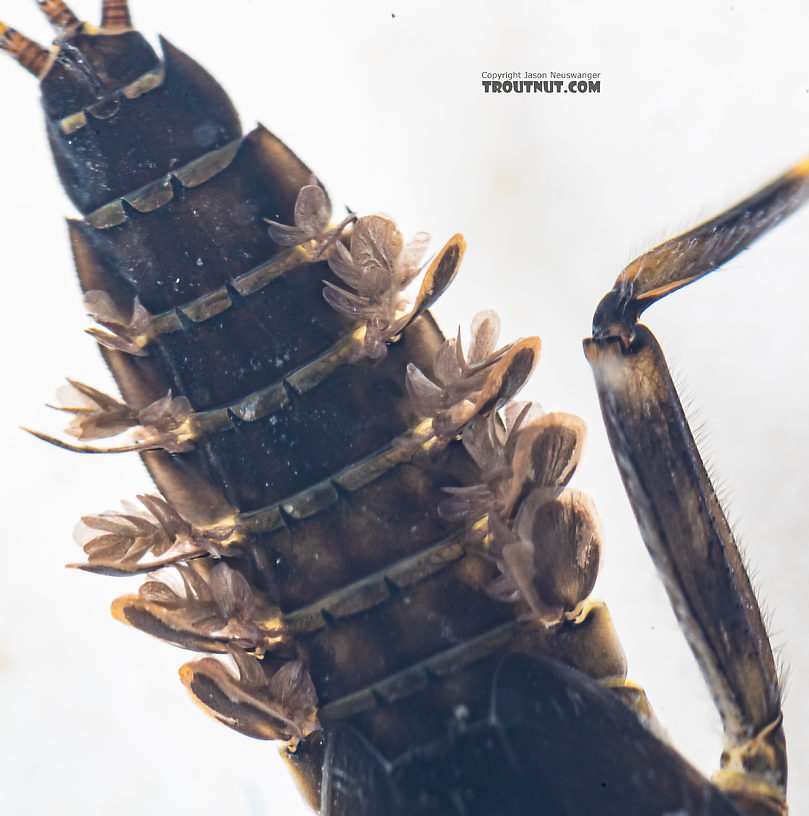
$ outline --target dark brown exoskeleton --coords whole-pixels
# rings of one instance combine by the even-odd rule
[[[84,218],[70,223],[73,249],[95,336],[122,392],[122,401],[77,382],[62,396],[76,450],[139,450],[161,495],[140,496],[140,505],[84,517],[85,569],[102,574],[150,574],[139,593],[116,601],[115,617],[184,648],[215,655],[185,665],[180,675],[194,699],[218,720],[252,737],[279,739],[313,806],[325,814],[776,814],[785,812],[786,764],[777,677],[756,602],[653,337],[636,319],[649,303],[719,266],[805,199],[807,168],[803,165],[719,218],[646,254],[627,268],[599,308],[586,352],[595,370],[607,426],[639,523],[722,714],[727,738],[722,769],[712,784],[695,771],[660,735],[642,690],[627,681],[625,661],[604,605],[589,598],[599,561],[598,527],[590,501],[568,485],[581,453],[584,427],[574,416],[543,413],[513,399],[539,358],[537,337],[497,347],[497,319],[489,312],[477,316],[466,352],[460,338],[446,341],[427,310],[451,281],[463,255],[464,239],[455,235],[423,269],[424,235],[406,243],[390,218],[352,215],[334,225],[325,190],[293,153],[262,127],[244,136],[226,94],[196,63],[164,41],[160,59],[131,25],[126,1],[106,0],[100,30],[82,23],[58,0],[39,3],[59,31],[56,50],[46,51],[10,28],[0,27],[0,45],[40,78],[48,130],[61,180]],[[421,286],[409,302],[402,291],[421,273]]]

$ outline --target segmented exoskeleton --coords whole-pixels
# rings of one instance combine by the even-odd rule
[[[161,403],[156,399],[150,401],[151,414],[143,414],[146,406],[126,409],[110,404],[111,413],[115,423],[123,422],[122,427],[134,427],[140,429],[153,429],[148,432],[139,431],[140,435],[134,441],[135,446],[149,446],[160,444],[176,453],[183,453],[183,447],[198,443],[198,437],[192,438],[195,432],[187,427],[190,419],[189,406],[184,403],[178,404],[166,401]],[[225,556],[225,561],[232,557],[230,553],[235,552],[240,545],[240,533],[238,524],[232,522],[231,514],[224,513],[216,517],[215,522],[209,529],[187,528],[184,522],[170,515],[171,511],[155,500],[147,500],[148,509],[155,515],[162,518],[164,532],[172,534],[168,537],[176,544],[180,536],[184,536],[182,543],[186,548],[169,556],[181,555],[184,559],[198,554],[202,551],[210,553],[215,557]],[[154,339],[145,328],[143,313],[136,309],[131,318],[127,313],[122,317],[112,314],[113,306],[100,295],[96,295],[91,298],[94,311],[109,325],[114,323],[118,339],[105,341],[124,347],[127,354],[138,353],[154,343]],[[484,403],[476,404],[474,400],[466,400],[471,403],[471,409],[461,411],[459,421],[452,418],[446,426],[444,432],[434,435],[441,444],[448,443],[452,447],[458,448],[457,442],[452,441],[455,433],[460,431],[477,412],[487,407]],[[234,608],[237,614],[232,617],[239,621],[240,608],[243,612],[246,602],[243,603],[241,608],[235,599],[240,590],[232,586],[236,579],[232,577],[227,580],[218,576],[230,575],[217,567],[219,571],[212,575],[211,581],[214,588],[218,586],[217,582],[226,584],[231,588],[214,591],[214,600],[219,599],[220,606],[228,604]],[[167,185],[163,185],[160,189],[147,191],[144,195],[127,202],[137,210],[139,205],[148,210],[163,194],[168,194],[166,190]],[[222,639],[249,645],[253,650],[260,644],[255,634],[236,633],[230,632]],[[547,611],[547,604],[534,603],[531,608],[535,616],[549,623],[559,620],[559,611],[551,612]],[[95,518],[91,523],[96,525],[96,529],[104,529],[103,524],[112,525],[115,529],[105,531],[118,535],[131,532],[131,527],[123,531],[119,520],[105,522]],[[294,507],[292,514],[280,507],[277,514],[283,518],[287,527],[298,536],[300,528],[296,529],[296,521],[294,511],[298,509]],[[166,590],[152,588],[149,595],[145,597],[144,603],[155,603],[168,598],[171,602],[176,604],[172,596],[166,596]],[[294,192],[296,197],[305,196],[305,190],[318,190],[317,185],[305,184],[305,179],[299,176],[291,192]],[[379,339],[370,343],[363,342],[362,349],[366,356],[375,357],[382,350]],[[106,570],[118,569],[120,566],[111,565],[104,557],[105,553],[98,557],[99,551],[97,547],[94,551],[95,559],[95,568]],[[231,413],[236,415],[227,417],[238,432],[239,428],[238,421],[250,421],[252,416],[246,419],[240,416],[235,408],[231,408]],[[119,606],[119,614],[125,616],[132,614],[126,610],[138,608],[143,612],[143,604],[140,608],[135,601]],[[335,287],[342,288],[344,283],[351,283],[350,273],[341,274],[343,284],[333,278],[331,292],[338,291]],[[383,322],[382,331],[382,340],[393,339],[400,333],[398,326],[394,326],[397,330],[392,332],[389,337],[384,336],[391,321]],[[183,314],[175,314],[176,322],[181,330],[189,332],[195,327],[189,324],[183,324]],[[387,230],[390,235],[391,228],[378,222],[365,221],[361,222],[370,228]],[[294,383],[290,387],[286,387],[284,398],[291,404],[296,397]],[[427,403],[426,410],[432,407],[429,403],[430,391],[426,388],[421,391],[417,387],[413,389],[425,399],[421,401]],[[355,349],[351,349],[347,358],[348,362],[353,365],[363,365],[356,360],[360,353]],[[451,408],[459,404],[462,400],[455,401],[458,396],[466,393],[461,390],[458,394],[453,393],[452,398],[443,408]],[[344,299],[336,301],[336,305],[341,306],[343,311],[349,310],[353,301]],[[167,551],[171,553],[171,547],[166,548],[171,542],[161,541],[159,546],[161,550],[160,557],[165,557]],[[220,675],[216,675],[212,680],[217,688],[222,688],[227,681]],[[84,395],[98,404],[100,397],[84,389]],[[89,422],[81,426],[73,426],[81,433],[88,434]],[[242,412],[249,412],[252,406],[241,403],[237,409]],[[237,298],[232,291],[227,291],[223,294],[233,303]],[[355,746],[349,751],[354,756],[362,756],[362,751]],[[272,638],[278,633],[274,630],[269,630],[262,637]],[[446,788],[449,794],[453,791],[444,779],[439,787]],[[128,208],[122,205],[120,209],[130,216],[137,218]],[[497,398],[505,392],[496,391],[491,403],[496,404]],[[97,417],[89,417],[95,424],[91,433],[97,432]],[[566,480],[568,473],[557,476],[559,484]],[[103,223],[102,226],[113,230],[118,224]],[[377,690],[378,696],[374,704],[379,707],[382,701],[378,698],[384,696]],[[370,321],[363,337],[367,339],[371,333],[368,329],[372,327]],[[132,323],[132,328],[118,329],[123,323]],[[374,316],[379,313],[378,304],[372,304]],[[434,268],[436,275],[441,269],[440,259]],[[525,585],[523,594],[527,597],[530,593],[530,587]],[[111,215],[112,219],[119,217],[110,209],[105,215]],[[288,210],[293,198],[291,193],[287,198]],[[317,455],[310,455],[307,461],[317,461]],[[170,181],[175,188],[175,192],[180,191],[176,181]],[[244,680],[252,669],[244,668]],[[130,520],[129,524],[144,524],[145,522]],[[377,368],[373,370],[374,376],[378,376],[381,368]],[[467,481],[475,481],[475,476],[466,476]],[[373,782],[368,782],[369,791],[373,790]],[[390,583],[385,583],[385,588],[391,592]],[[388,574],[387,578],[395,584],[395,579]],[[421,440],[425,441],[431,437],[422,435]],[[408,450],[408,446],[400,446],[399,450]],[[178,182],[185,187],[182,176]],[[292,223],[287,210],[287,222]],[[155,535],[161,533],[155,525]],[[476,383],[475,391],[479,390],[480,383]],[[338,494],[340,499],[347,499],[348,497]],[[466,447],[474,446],[474,442],[469,442]],[[359,226],[355,230],[355,236],[359,234]],[[410,383],[418,382],[415,378],[411,378]],[[117,430],[120,426],[114,423],[113,427]],[[498,776],[494,781],[502,784]],[[430,414],[430,409],[420,412]],[[171,318],[164,318],[167,325]],[[162,206],[170,206],[167,202],[163,202]],[[320,229],[315,236],[320,238]],[[506,465],[511,463],[506,456]],[[409,335],[405,331],[405,342]],[[418,362],[418,355],[412,355]],[[497,361],[492,361],[492,365],[496,366]],[[449,247],[451,253],[454,244]],[[363,307],[369,305],[363,301]],[[261,641],[261,647],[267,644]],[[213,673],[220,669],[211,669]],[[309,384],[305,377],[304,384]],[[461,482],[465,477],[458,477]],[[507,533],[502,534],[507,540]],[[313,237],[307,233],[306,238]],[[239,296],[245,294],[238,291]],[[438,470],[446,470],[446,466]],[[274,237],[279,237],[278,231]],[[325,275],[325,270],[319,274]],[[189,190],[193,186],[188,184]],[[379,329],[379,325],[372,328]],[[488,554],[493,555],[491,549]],[[216,297],[222,297],[221,293]],[[176,330],[177,326],[171,327]],[[502,463],[498,462],[501,468]],[[305,203],[305,198],[301,200]],[[131,568],[131,563],[127,568]],[[269,590],[267,594],[272,594]],[[199,414],[198,410],[194,413]]]

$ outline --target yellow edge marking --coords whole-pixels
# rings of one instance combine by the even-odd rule
[[[809,155],[788,171],[785,175],[789,177],[800,178],[809,177]]]

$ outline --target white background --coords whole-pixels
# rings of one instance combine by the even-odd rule
[[[596,304],[623,266],[641,251],[737,200],[809,152],[809,66],[805,60],[809,11],[803,2],[629,2],[415,2],[391,4],[357,0],[281,3],[138,0],[132,13],[149,37],[160,31],[201,61],[233,95],[247,128],[260,118],[319,173],[338,207],[347,202],[361,214],[381,210],[396,216],[408,233],[427,228],[437,245],[459,230],[470,244],[460,277],[435,312],[449,333],[484,306],[501,312],[506,337],[540,333],[544,356],[528,394],[550,408],[578,412],[591,426],[589,450],[576,482],[599,504],[606,532],[604,564],[596,592],[609,603],[628,655],[633,679],[643,684],[676,746],[709,775],[719,763],[719,724],[637,533],[603,433],[594,388],[580,346]],[[0,63],[2,95],[0,229],[3,287],[3,569],[0,575],[0,810],[9,814],[240,814],[305,813],[271,746],[242,737],[205,718],[187,699],[175,671],[190,656],[112,621],[107,604],[128,586],[61,568],[81,555],[69,538],[78,515],[111,507],[149,486],[137,458],[83,457],[51,449],[15,429],[20,423],[55,429],[57,419],[40,410],[64,375],[109,387],[84,322],[61,216],[70,209],[54,182],[32,80],[10,61]],[[809,810],[809,631],[807,519],[809,217],[801,213],[718,273],[648,311],[647,316],[707,429],[706,448],[729,502],[770,617],[770,630],[788,668],[785,718],[791,758],[791,803],[795,814]],[[481,92],[481,71],[600,71],[601,95],[493,96]],[[48,29],[25,0],[2,2],[2,19],[44,42]],[[96,2],[75,0],[74,11],[97,21]]]

